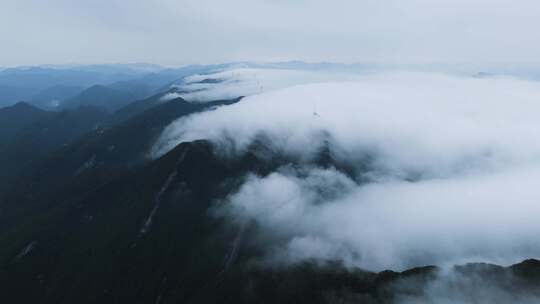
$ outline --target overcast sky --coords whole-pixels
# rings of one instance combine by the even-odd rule
[[[540,41],[536,32],[540,27],[540,1],[536,0],[275,0],[80,0],[0,0],[0,66],[40,64],[79,63],[147,62],[171,65],[247,60],[271,61],[296,59],[315,61],[410,63],[443,62],[503,62],[510,63],[539,62]]]

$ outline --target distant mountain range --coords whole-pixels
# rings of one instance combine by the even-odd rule
[[[96,106],[104,109],[108,111],[112,111],[116,110],[138,98],[138,92],[125,91],[125,92],[101,85],[95,85],[80,92],[76,95],[66,99],[59,103],[59,108],[76,108],[81,106],[90,105]]]
[[[376,66],[359,64],[352,65],[325,63],[308,63],[297,61],[273,63],[236,62],[220,64],[204,65],[192,65],[176,68],[167,68],[156,65],[146,64],[72,65],[57,66],[51,65],[0,69],[0,107],[11,105],[17,102],[24,101],[45,109],[52,110],[61,105],[69,107],[69,101],[74,101],[88,105],[117,104],[111,108],[118,108],[120,104],[126,104],[137,99],[143,99],[160,92],[168,90],[171,83],[179,83],[183,77],[195,74],[204,74],[218,71],[233,67],[272,68],[314,70],[332,70],[341,71],[362,70],[376,68]],[[88,100],[94,94],[101,99],[97,100]],[[125,98],[119,103],[117,99],[121,96]],[[100,93],[96,92],[99,87]]]
[[[168,88],[168,84],[195,73],[203,73],[228,66],[228,65],[190,66],[171,69],[153,65],[138,64],[140,65],[108,65],[35,67],[11,68],[0,70],[0,107],[14,104],[21,101],[27,102],[44,109],[53,110],[59,106],[66,107],[75,107],[79,105],[101,105],[109,110],[118,108],[122,105],[138,99],[143,99]],[[69,105],[69,101],[74,101],[76,105]]]
[[[108,87],[126,93],[137,93],[139,99],[145,98],[163,90],[167,90],[170,84],[174,82],[178,83],[183,77],[195,74],[205,74],[231,68],[268,68],[291,69],[310,71],[356,72],[395,70],[424,71],[440,71],[459,74],[475,75],[484,77],[488,76],[505,75],[536,80],[540,79],[538,66],[515,67],[511,68],[503,66],[487,68],[483,66],[446,64],[410,65],[392,65],[359,63],[355,64],[329,63],[330,62],[311,63],[300,61],[270,63],[238,62],[204,65],[191,65],[175,68],[168,68],[157,65],[141,63],[135,64],[68,65],[50,65],[8,68],[0,69],[0,107],[11,105],[20,101],[29,102],[39,107],[52,109],[61,101],[74,96],[86,89],[96,85]]]
[[[23,102],[20,102],[14,105],[0,109],[0,146],[10,141],[15,134],[25,127],[50,116],[51,113],[45,111]]]

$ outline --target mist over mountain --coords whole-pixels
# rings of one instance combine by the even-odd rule
[[[540,43],[533,30],[540,27],[538,0],[407,0],[320,0],[298,1],[240,0],[73,1],[3,0],[0,6],[0,299],[1,303],[83,304],[261,303],[472,304],[540,304],[540,188],[536,185],[540,177]]]
[[[218,154],[225,158],[237,159],[256,145],[265,145],[264,158],[284,160],[283,166],[268,176],[250,175],[237,193],[226,199],[225,214],[234,221],[257,221],[271,245],[268,249],[269,258],[294,262],[310,259],[339,259],[349,265],[371,270],[398,269],[428,264],[450,264],[480,260],[507,264],[537,255],[540,249],[532,236],[539,229],[530,215],[535,213],[536,187],[528,182],[535,179],[537,166],[536,129],[537,98],[540,92],[536,82],[507,78],[477,78],[436,74],[390,73],[348,76],[329,74],[301,78],[315,84],[297,85],[297,78],[289,76],[290,71],[271,77],[276,71],[258,70],[258,82],[269,90],[244,99],[240,103],[214,111],[179,119],[167,128],[154,150],[158,157],[179,143],[203,139],[209,140],[219,147]],[[250,90],[239,76],[234,79],[204,85],[213,87],[193,94],[213,96]],[[311,167],[322,149],[327,149],[334,164],[323,170]],[[279,90],[289,80],[291,87]],[[232,71],[230,75],[243,75],[241,71]],[[332,82],[321,82],[324,75]]]
[[[77,65],[55,66],[21,67],[9,68],[0,70],[0,106],[7,106],[22,101],[27,102],[47,110],[56,110],[66,108],[74,108],[81,105],[90,105],[99,106],[109,110],[115,110],[132,101],[146,98],[167,89],[171,83],[179,80],[186,76],[198,73],[205,73],[223,68],[232,64],[214,65],[201,65],[185,66],[177,68],[167,68],[156,65],[143,64],[105,65]]]
[[[442,299],[457,303],[535,303],[540,297],[539,243],[536,237],[540,228],[536,220],[538,192],[534,183],[538,175],[537,99],[540,93],[536,80],[517,76],[454,71],[438,72],[374,66],[290,62],[282,63],[239,63],[187,67],[161,74],[149,67],[152,73],[137,79],[84,88],[58,85],[45,91],[41,100],[69,91],[77,93],[44,110],[25,102],[0,109],[1,138],[0,235],[0,287],[6,299],[25,302],[64,303],[172,302],[193,303],[267,302],[324,303],[439,303]]]

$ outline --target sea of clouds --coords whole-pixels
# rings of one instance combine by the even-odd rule
[[[509,264],[528,258],[540,257],[540,220],[540,186],[540,83],[506,77],[479,78],[429,73],[395,72],[356,74],[269,70],[235,71],[212,75],[220,82],[200,84],[208,75],[195,76],[190,80],[197,89],[189,97],[197,101],[240,96],[248,96],[238,103],[176,120],[166,129],[151,152],[156,158],[182,142],[206,138],[214,143],[222,157],[239,157],[263,133],[272,150],[300,161],[300,165],[283,167],[268,176],[248,176],[238,191],[228,197],[218,213],[234,222],[255,221],[261,229],[267,255],[266,260],[274,264],[287,264],[307,260],[341,260],[347,265],[371,270],[400,269],[427,264],[448,265],[475,261]],[[329,143],[332,158],[353,168],[356,174],[346,174],[334,168],[321,168],[309,164],[324,143]]]
[[[182,92],[176,95],[192,102],[204,102],[209,100],[230,99],[242,96],[247,96],[263,93],[296,85],[334,81],[343,81],[351,79],[355,79],[357,75],[350,72],[342,71],[325,71],[276,68],[269,67],[263,68],[256,68],[247,66],[228,69],[209,74],[198,74],[189,76],[184,78],[181,84],[173,85]]]

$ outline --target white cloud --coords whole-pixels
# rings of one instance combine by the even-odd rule
[[[433,264],[444,266],[478,261],[508,264],[540,255],[540,242],[536,237],[540,231],[540,224],[536,219],[540,206],[540,191],[535,183],[540,177],[540,167],[535,167],[474,176],[414,182],[394,181],[351,186],[352,181],[335,182],[346,178],[334,171],[310,171],[307,179],[293,175],[277,173],[264,178],[251,178],[225,205],[231,218],[255,219],[264,232],[272,231],[275,238],[268,241],[268,257],[272,263],[281,262],[289,263],[311,258],[322,260],[343,260],[347,265],[372,270],[396,269],[401,270],[420,265]],[[338,187],[337,195],[320,202],[320,189],[334,189]],[[311,180],[323,173],[327,175],[319,184]]]
[[[254,219],[263,229],[265,237],[270,237],[267,258],[274,262],[294,262],[308,258],[344,260],[346,264],[374,270],[389,268],[399,269],[424,264],[448,264],[472,261],[515,262],[523,258],[540,256],[540,242],[536,240],[540,227],[535,217],[540,210],[540,192],[535,183],[540,177],[540,122],[540,85],[535,82],[500,77],[480,79],[427,73],[383,73],[351,77],[348,81],[299,85],[248,97],[236,104],[178,120],[168,127],[153,150],[158,156],[183,141],[207,139],[215,143],[220,152],[234,157],[243,154],[256,139],[264,133],[272,150],[309,163],[324,142],[329,141],[334,158],[356,169],[356,179],[332,169],[323,170],[304,166],[300,169],[284,168],[266,177],[250,177],[238,192],[229,197],[222,214],[236,220]]]
[[[242,96],[248,96],[253,95],[302,84],[335,81],[341,81],[353,79],[357,76],[350,72],[306,71],[307,70],[260,68],[245,68],[235,68],[210,74],[194,75],[185,78],[183,84],[177,86],[178,90],[186,92],[178,95],[189,101],[207,101],[223,99],[230,99]]]
[[[533,160],[540,156],[540,134],[535,131],[538,125],[536,114],[540,108],[537,100],[540,95],[540,87],[538,83],[505,78],[476,79],[434,74],[408,73],[365,75],[356,81],[302,85],[248,97],[237,104],[199,115],[195,115],[177,121],[167,128],[155,150],[157,156],[181,142],[204,138],[220,143],[228,133],[235,140],[237,153],[241,153],[259,133],[264,132],[271,137],[276,148],[295,154],[307,156],[317,150],[321,130],[327,131],[344,154],[345,158],[363,156],[367,153],[377,153],[378,167],[397,174],[420,172],[426,175],[438,176],[451,174],[457,170],[471,170]]]
[[[180,94],[176,92],[169,92],[162,96],[159,100],[162,102],[164,102],[172,100],[177,98],[182,97],[181,94]]]

